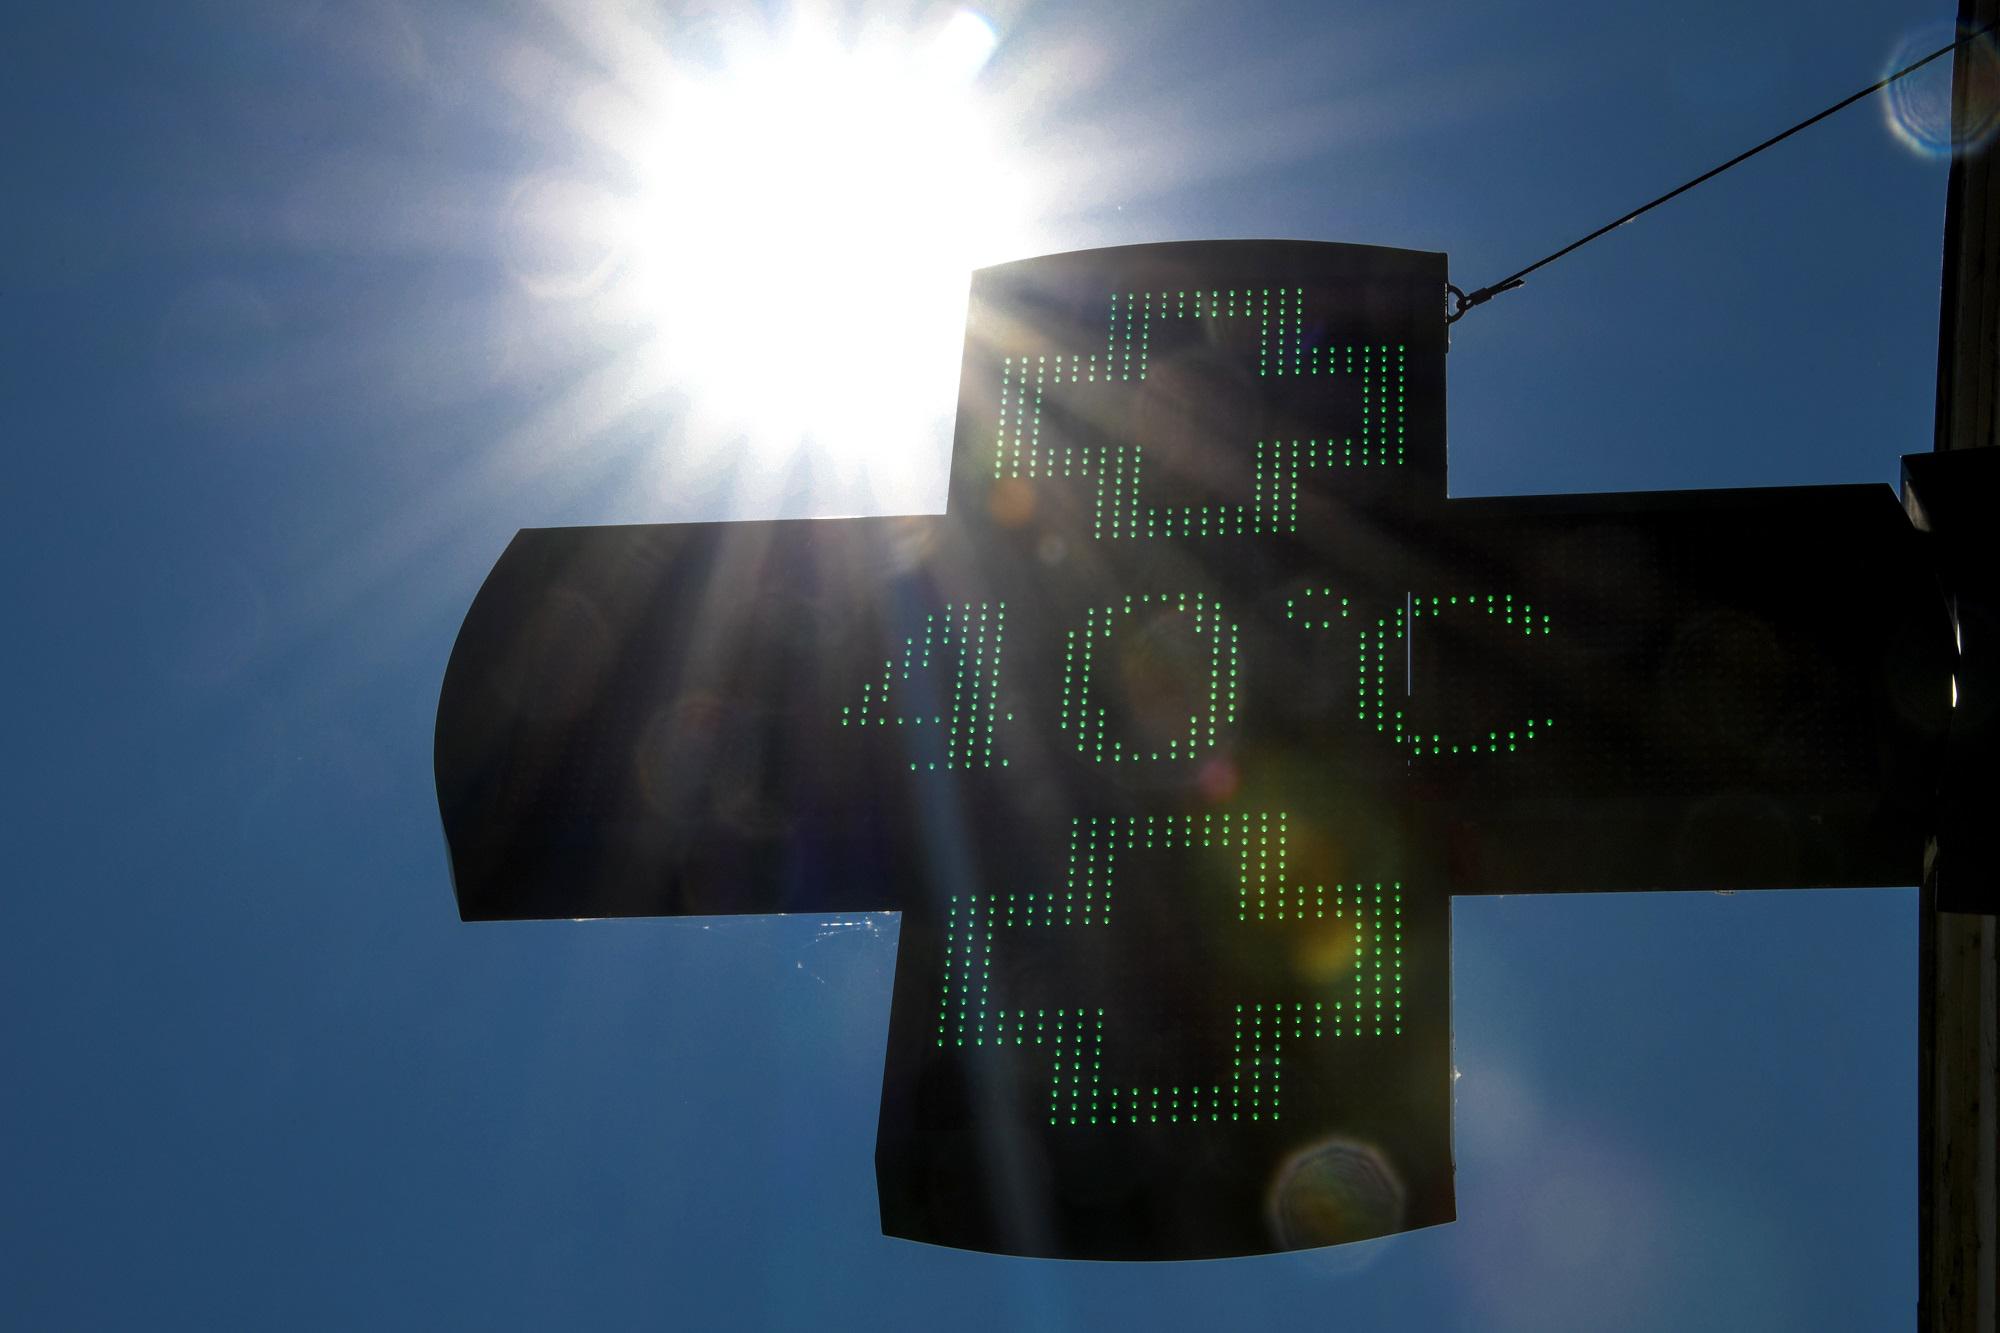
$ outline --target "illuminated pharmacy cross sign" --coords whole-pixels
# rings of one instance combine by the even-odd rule
[[[896,909],[903,914],[876,1150],[882,1225],[892,1236],[1030,1256],[1166,1259],[1253,1253],[1427,1226],[1453,1217],[1448,989],[1451,893],[1901,883],[1916,877],[1923,817],[1904,802],[1945,696],[1942,612],[1907,613],[1919,556],[1887,488],[1445,500],[1443,256],[1337,245],[1235,242],[1138,247],[1049,257],[982,271],[974,282],[946,516],[522,531],[467,614],[439,703],[436,776],[461,913],[469,919]]]

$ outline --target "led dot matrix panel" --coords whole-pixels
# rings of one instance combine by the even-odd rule
[[[904,912],[875,1157],[883,1227],[893,1236],[1014,1254],[1135,1259],[1214,1257],[1357,1239],[1451,1219],[1449,896],[1452,892],[1899,882],[1915,875],[1922,816],[1898,795],[1940,721],[1944,629],[1900,598],[1918,559],[1887,488],[1465,501],[1445,500],[1443,256],[1339,245],[1228,241],[1049,256],[980,272],[973,282],[948,511],[943,517],[523,531],[488,580],[459,637],[440,704],[437,778],[460,906],[467,918],[894,909]]]

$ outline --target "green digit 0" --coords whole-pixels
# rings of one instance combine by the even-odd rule
[[[1067,631],[1059,727],[1073,734],[1076,751],[1094,762],[1187,761],[1216,746],[1223,728],[1234,724],[1237,712],[1240,662],[1239,630],[1218,605],[1199,592],[1127,595],[1121,604],[1086,610],[1083,627]],[[1094,701],[1101,687],[1092,681],[1117,634],[1133,632],[1140,613],[1189,617],[1192,634],[1206,642],[1206,696],[1188,716],[1185,731],[1144,745],[1111,735],[1107,707]]]

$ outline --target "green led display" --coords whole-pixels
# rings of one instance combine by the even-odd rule
[[[879,680],[863,681],[858,705],[842,706],[841,725],[930,727],[943,734],[943,760],[910,760],[910,769],[993,767],[1005,603],[946,604],[941,611],[927,615],[922,635],[906,637],[902,657],[885,659]],[[933,670],[933,655],[950,664],[949,699],[924,677]],[[910,711],[890,712],[891,698],[913,693],[926,706]],[[913,676],[933,686],[927,693],[905,685]]]
[[[1095,761],[1189,760],[1217,745],[1219,728],[1234,723],[1237,710],[1240,662],[1239,628],[1202,594],[1151,594],[1127,595],[1119,606],[1086,609],[1083,627],[1067,631],[1059,727],[1074,734],[1076,750]],[[1128,749],[1123,739],[1109,735],[1106,707],[1093,702],[1092,672],[1100,651],[1128,619],[1151,608],[1188,617],[1193,634],[1208,641],[1206,707],[1188,715],[1185,734],[1166,737],[1164,747],[1153,741],[1144,749]]]
[[[952,896],[947,906],[944,977],[937,1002],[935,1042],[938,1047],[1048,1047],[1051,1063],[1050,1124],[1095,1125],[1279,1119],[1283,1048],[1286,1040],[1401,1036],[1404,974],[1401,883],[1297,885],[1287,880],[1289,815],[1283,811],[1072,819],[1068,878],[1061,889]],[[1310,999],[1248,1000],[1234,1004],[1233,1060],[1224,1081],[1205,1083],[1127,1083],[1104,1073],[1105,1009],[1082,1006],[1009,1007],[994,991],[995,953],[1018,933],[1053,928],[1112,926],[1113,882],[1121,851],[1221,849],[1235,865],[1238,923],[1333,923],[1348,928],[1337,937],[1351,942],[1351,958],[1336,959],[1337,980]]]
[[[1359,631],[1357,657],[1356,718],[1419,755],[1512,753],[1553,724],[1553,719],[1528,717],[1481,735],[1448,737],[1422,733],[1395,701],[1410,694],[1410,663],[1415,650],[1416,624],[1427,616],[1433,619],[1455,613],[1491,616],[1527,638],[1550,633],[1550,615],[1537,614],[1525,599],[1518,602],[1511,593],[1411,596],[1406,603]],[[1394,689],[1395,666],[1403,667],[1403,690]],[[1326,618],[1314,623],[1307,617],[1310,628],[1333,628]],[[1349,614],[1346,599],[1342,599],[1340,616]],[[1401,651],[1391,653],[1391,642],[1402,645]]]
[[[1086,608],[1082,626],[1066,630],[1058,727],[1072,735],[1075,750],[1094,762],[1189,761],[1217,747],[1224,729],[1235,723],[1244,672],[1240,628],[1202,593],[1128,593],[1117,606]],[[911,759],[912,771],[1008,765],[996,752],[997,723],[1014,717],[1001,709],[999,686],[1005,603],[951,604],[927,616],[922,634],[906,637],[903,657],[886,659],[879,679],[861,683],[859,704],[842,706],[841,725],[931,727],[943,736],[943,759]],[[1452,614],[1484,615],[1527,638],[1551,633],[1550,616],[1510,593],[1415,595],[1360,629],[1355,642],[1355,720],[1416,756],[1512,754],[1554,725],[1551,717],[1511,719],[1480,734],[1448,736],[1422,731],[1408,708],[1417,624]],[[1116,632],[1151,611],[1185,617],[1192,633],[1207,643],[1205,705],[1187,715],[1185,731],[1139,744],[1112,734],[1108,708],[1093,699],[1093,671]],[[1285,618],[1311,630],[1328,630],[1355,613],[1351,600],[1326,588],[1307,588],[1285,602]],[[933,655],[951,660],[950,698],[933,688],[926,698],[931,710],[891,712],[890,699],[933,668]]]
[[[993,479],[1089,478],[1095,481],[1093,537],[1112,540],[1148,537],[1199,538],[1297,532],[1301,474],[1342,468],[1404,465],[1406,460],[1405,387],[1407,346],[1382,344],[1323,345],[1308,339],[1302,289],[1243,289],[1185,292],[1139,292],[1112,295],[1104,353],[1036,353],[1002,357],[996,419]],[[1277,439],[1253,441],[1251,495],[1239,504],[1147,505],[1142,497],[1144,445],[1137,441],[1092,445],[1043,442],[1045,396],[1056,386],[1147,380],[1154,323],[1189,318],[1258,320],[1260,376],[1346,375],[1358,380],[1360,403],[1356,434],[1324,439]]]

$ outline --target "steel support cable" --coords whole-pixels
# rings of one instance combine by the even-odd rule
[[[1446,290],[1456,303],[1446,322],[1457,323],[1467,312],[1500,294],[1522,286],[1527,276],[1773,146],[1885,88],[1939,58],[1991,32],[1997,25],[1989,24],[1964,35],[1752,147],[1493,284],[1468,293],[1450,283]]]

